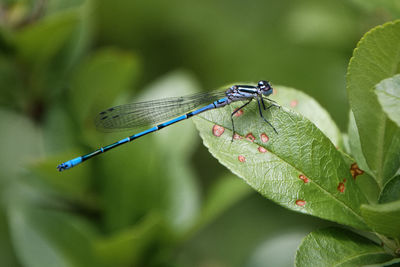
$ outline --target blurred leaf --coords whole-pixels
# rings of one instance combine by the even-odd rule
[[[33,207],[20,205],[11,205],[9,212],[9,222],[11,229],[13,243],[19,258],[24,266],[33,266],[37,267],[50,266],[69,266],[73,267],[82,266],[98,266],[93,256],[93,249],[91,243],[94,234],[93,230],[87,223],[76,217],[63,213]]]
[[[64,197],[89,203],[93,201],[88,193],[90,188],[90,175],[88,168],[75,168],[70,171],[63,173],[58,172],[56,168],[57,165],[60,164],[60,159],[72,158],[78,154],[82,154],[82,150],[81,152],[75,151],[75,153],[62,154],[58,154],[50,159],[36,163],[31,166],[31,169],[34,175],[35,175],[49,186],[59,194]]]
[[[399,71],[400,56],[400,20],[394,22],[390,22],[375,28],[365,34],[357,46],[350,61],[347,74],[347,89],[351,107],[353,111],[360,137],[361,147],[367,163],[373,175],[381,187],[389,179],[394,175],[398,168],[398,164],[400,156],[400,130],[390,119],[389,121],[384,112],[380,109],[380,105],[374,92],[374,86],[382,80],[391,77]],[[397,164],[397,168],[393,167]]]
[[[47,15],[55,13],[64,11],[68,9],[78,8],[86,3],[93,1],[91,0],[72,0],[68,1],[58,0],[50,0],[46,5],[46,13]]]
[[[155,239],[159,238],[161,221],[160,217],[150,213],[144,220],[133,226],[112,235],[112,236],[97,240],[95,243],[95,252],[98,259],[102,262],[104,266],[111,266],[115,267],[126,266],[140,266],[140,261],[148,261],[151,259],[143,259],[146,251]]]
[[[42,126],[46,151],[51,155],[58,154],[66,154],[64,153],[77,145],[76,134],[76,128],[73,122],[74,118],[69,114],[64,105],[54,103],[48,108],[43,120]]]
[[[65,12],[56,14],[45,18],[34,24],[24,27],[21,31],[16,33],[16,45],[21,57],[37,65],[41,65],[49,59],[60,50],[63,45],[68,41],[79,22],[79,15],[77,10],[72,10]]]
[[[377,10],[381,10],[383,9],[387,12],[391,13],[395,18],[400,16],[400,5],[398,1],[396,0],[367,0],[369,1],[361,0],[352,0],[353,2],[357,4],[361,7],[369,11]]]
[[[165,75],[149,85],[144,91],[140,98],[143,99],[151,100],[168,97],[177,96],[183,96],[198,93],[200,89],[194,77],[185,71],[175,71]],[[162,134],[155,135],[155,141],[157,145],[167,153],[175,155],[179,157],[187,158],[187,151],[191,152],[195,151],[195,142],[199,141],[196,130],[192,123],[188,120],[178,124],[186,126],[181,129],[175,125],[167,129],[172,129]]]
[[[185,259],[185,263],[177,266],[239,266],[248,266],[249,259],[260,256],[262,248],[271,249],[270,253],[275,253],[279,248],[281,253],[277,253],[269,260],[272,262],[278,262],[278,257],[283,257],[282,261],[286,263],[289,257],[291,264],[286,266],[293,266],[294,253],[296,249],[293,242],[301,243],[300,236],[304,236],[317,227],[333,224],[308,215],[293,212],[265,199],[257,193],[253,192],[228,208],[210,223],[192,235],[192,237],[179,247],[180,253],[180,258]],[[264,266],[276,266],[267,261]],[[288,244],[287,249],[282,249],[281,245]],[[297,239],[290,242],[290,238]],[[272,255],[264,251],[268,255]]]
[[[195,130],[189,120],[163,130],[135,141],[111,155],[104,155],[101,167],[104,178],[104,195],[107,224],[110,229],[119,229],[133,223],[137,219],[153,209],[161,210],[170,226],[177,232],[182,233],[191,225],[198,212],[199,207],[199,194],[194,175],[188,165],[189,156],[194,147],[195,141]],[[161,97],[167,91],[179,95],[191,93],[196,89],[192,78],[183,73],[177,72],[166,76],[144,90],[146,95]]]
[[[221,177],[213,186],[206,199],[200,219],[198,223],[197,227],[201,227],[211,222],[224,212],[231,207],[236,203],[252,192],[249,187],[236,177],[230,175],[226,177]]]
[[[159,133],[154,135],[154,144],[159,151],[158,156],[160,164],[164,164],[164,178],[167,186],[164,190],[165,197],[164,202],[165,213],[167,221],[173,229],[175,233],[182,234],[192,226],[200,211],[200,192],[198,184],[196,182],[196,177],[190,165],[190,155],[194,152],[196,147],[200,140],[197,136],[197,132],[191,120],[180,123],[166,129]],[[143,94],[143,98],[148,98],[156,96],[159,98],[171,96],[182,96],[198,92],[199,89],[194,77],[183,71],[175,71],[159,79],[148,88]]]
[[[159,193],[165,197],[161,199],[161,205],[168,224],[173,230],[175,234],[180,235],[184,234],[194,223],[199,213],[200,205],[200,190],[199,186],[196,182],[196,177],[194,171],[190,168],[188,159],[182,161],[182,158],[173,156],[164,161],[158,160],[161,164],[166,164],[163,172],[160,172],[161,178],[166,180],[164,188],[158,188],[158,190],[164,191]],[[167,159],[167,155],[160,153],[160,156],[164,155],[163,159]],[[194,127],[191,124],[190,127]],[[187,155],[191,155],[188,152]]]
[[[1,262],[3,266],[12,267],[16,267],[21,265],[17,262],[17,258],[15,254],[15,250],[11,243],[10,230],[8,222],[8,218],[6,216],[3,206],[1,206],[0,209],[0,254]]]
[[[85,60],[77,71],[73,80],[73,85],[71,89],[72,103],[71,107],[74,112],[74,116],[79,118],[80,123],[86,123],[92,126],[94,117],[100,111],[111,106],[116,97],[122,92],[130,87],[137,74],[138,68],[138,63],[134,55],[130,53],[110,48],[106,48],[97,51]]]
[[[329,114],[318,102],[308,95],[300,91],[291,88],[280,86],[273,86],[276,90],[274,94],[271,98],[278,102],[278,104],[291,109],[301,114],[315,124],[332,142],[336,146],[342,146],[342,140],[341,133]]]
[[[388,117],[392,120],[400,127],[400,75],[396,75],[392,77],[384,80],[376,85],[376,90],[375,92],[382,107]]]
[[[380,193],[379,203],[383,204],[384,203],[392,202],[393,201],[400,200],[400,175],[397,175],[387,182],[382,190],[381,195]]]
[[[93,41],[94,31],[94,27],[93,22],[95,14],[91,4],[93,0],[79,0],[67,1],[51,0],[46,7],[46,15],[51,14],[65,12],[68,10],[76,10],[79,22],[72,33],[69,39],[62,48],[62,50],[54,57],[52,59],[51,65],[49,66],[47,75],[49,90],[54,90],[54,88],[59,88],[64,89],[65,87],[70,85],[70,72],[76,65],[81,63],[82,58],[86,55]]]
[[[207,112],[195,118],[196,125],[199,130],[204,143],[212,155],[235,174],[242,178],[264,196],[290,209],[349,225],[361,229],[368,229],[360,215],[359,206],[367,201],[350,175],[350,167],[344,161],[340,153],[323,133],[313,124],[305,118],[284,108],[272,108],[264,114],[280,134],[275,134],[269,125],[260,118],[257,105],[253,103],[244,108],[241,116],[235,119],[235,127],[238,134],[245,138],[241,140],[237,136],[232,143],[231,119],[230,115],[235,108],[239,107],[242,103],[233,103],[227,107]]]
[[[303,239],[304,235],[303,231],[288,230],[290,232],[282,233],[278,234],[274,237],[269,238],[256,248],[247,265],[245,266],[252,267],[263,267],[267,266],[280,267],[285,267],[294,266],[294,259],[297,248]]]
[[[350,9],[346,9],[342,6],[338,6],[338,3],[334,1],[304,1],[295,3],[290,7],[286,20],[282,21],[283,24],[287,24],[287,31],[288,39],[302,45],[307,44],[313,46],[320,45],[338,47],[342,47],[347,45],[349,39],[353,39],[356,32],[356,27],[352,22],[354,14]],[[336,12],[332,12],[333,9],[338,11]]]
[[[297,250],[295,263],[297,267],[308,266],[339,266],[344,267],[361,266],[385,262],[393,258],[391,255],[386,253],[384,249],[371,241],[352,232],[344,229],[332,227],[315,231],[308,235],[303,241]]]
[[[3,125],[2,130],[0,132],[0,145],[2,149],[0,153],[0,166],[1,172],[0,179],[0,183],[5,181],[14,181],[18,175],[22,173],[28,163],[36,162],[44,156],[42,135],[39,128],[34,125],[32,121],[25,117],[12,112],[0,109],[0,125]]]
[[[400,238],[400,229],[399,225],[400,219],[400,200],[392,202],[383,204],[378,204],[368,205],[364,204],[361,206],[361,210],[362,214],[365,219],[366,223],[376,232],[380,233],[389,237]]]
[[[19,99],[23,91],[23,83],[20,78],[18,70],[17,65],[13,60],[13,59],[7,56],[3,56],[0,52],[0,84],[2,84],[2,87],[0,91],[0,105],[3,107],[9,107],[14,108],[20,106]]]
[[[101,175],[98,176],[102,203],[104,207],[104,222],[105,228],[109,231],[119,231],[135,223],[140,218],[153,209],[158,208],[162,197],[160,193],[166,186],[166,181],[162,174],[163,169],[157,164],[157,157],[156,150],[151,148],[151,136],[137,140],[133,143],[120,148],[116,151],[111,151],[100,156],[98,159],[93,159],[94,163],[98,160],[99,164],[95,165]]]

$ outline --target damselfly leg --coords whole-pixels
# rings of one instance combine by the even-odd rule
[[[243,108],[249,104],[253,99],[250,99],[249,101],[244,104],[240,107],[235,110],[231,115],[232,131],[233,131],[232,135],[232,139],[231,142],[233,142],[235,133],[236,133],[235,130],[233,116]]]
[[[260,102],[260,100],[257,96],[257,100],[259,111],[259,113],[262,119],[274,130],[277,135],[278,133],[274,126],[266,119],[265,118],[263,115]],[[261,101],[264,108],[265,111],[265,106],[262,98],[261,96]],[[268,109],[273,106],[274,106],[273,104],[271,105],[266,109]]]

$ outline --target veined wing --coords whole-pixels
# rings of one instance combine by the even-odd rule
[[[208,92],[179,97],[172,97],[147,101],[140,102],[121,105],[110,108],[99,113],[96,118],[95,122],[97,129],[105,131],[115,131],[132,128],[137,128],[157,124],[191,111],[198,107],[199,107],[225,97],[225,91],[218,91],[214,92]]]

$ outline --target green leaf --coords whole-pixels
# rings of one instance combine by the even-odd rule
[[[349,111],[349,119],[348,132],[350,151],[352,156],[355,160],[361,170],[365,171],[372,175],[372,173],[366,161],[362,151],[359,134],[355,120],[353,112]]]
[[[383,109],[389,118],[395,122],[400,127],[400,74],[387,79],[382,81],[376,85],[376,92],[379,101]]]
[[[19,205],[11,205],[9,209],[9,222],[11,229],[13,244],[19,259],[24,266],[34,267],[49,266],[58,266],[62,267],[67,266],[98,266],[93,254],[91,240],[95,234],[90,225],[78,218],[67,214],[38,208],[30,206]]]
[[[333,120],[329,114],[316,100],[304,93],[295,89],[281,86],[278,86],[274,92],[273,96],[271,98],[279,103],[279,105],[292,109],[297,112],[301,114],[315,124],[332,142],[336,146],[342,145],[342,140],[341,133]]]
[[[347,90],[351,108],[353,112],[359,133],[362,151],[370,170],[377,181],[380,187],[389,179],[394,175],[398,168],[393,168],[393,164],[398,164],[400,157],[400,129],[389,119],[381,108],[373,89],[375,85],[382,80],[390,77],[399,72],[400,56],[400,19],[377,27],[365,34],[354,51],[352,59],[350,61],[347,74]]]
[[[380,190],[379,186],[377,184],[376,180],[366,172],[362,172],[364,171],[360,169],[356,163],[353,158],[352,158],[348,155],[342,152],[342,155],[345,162],[350,166],[351,166],[351,171],[352,175],[355,180],[356,184],[363,193],[365,197],[368,201],[370,203],[377,203],[379,198]]]
[[[42,64],[56,54],[69,39],[79,23],[79,14],[78,10],[70,10],[70,11],[59,13],[45,18],[36,23],[23,28],[21,31],[16,34],[16,42],[17,50],[22,58],[38,65]]]
[[[227,177],[221,177],[212,188],[208,195],[201,214],[201,217],[196,226],[198,228],[203,226],[211,222],[218,217],[221,213],[225,211],[230,207],[234,205],[238,201],[251,193],[251,191],[248,186],[234,176],[231,175]]]
[[[400,200],[397,201],[391,202],[383,204],[379,204],[367,205],[363,204],[361,207],[361,211],[364,218],[366,222],[374,231],[387,236],[390,237],[400,238],[400,229],[399,225],[400,219]]]
[[[10,229],[5,212],[3,205],[0,209],[0,255],[1,261],[3,266],[12,267],[17,267],[21,266],[18,262],[15,249],[12,244],[11,239],[10,233]]]
[[[52,189],[57,191],[60,196],[69,198],[70,199],[74,199],[74,201],[78,201],[87,202],[87,204],[90,204],[92,200],[92,195],[88,194],[90,187],[91,183],[90,178],[90,173],[88,168],[77,168],[71,169],[71,172],[61,174],[57,172],[56,166],[60,163],[60,159],[64,159],[76,157],[76,155],[83,154],[82,151],[75,151],[74,153],[62,154],[57,154],[57,156],[52,157],[48,160],[37,162],[31,165],[31,169],[34,175],[36,176]]]
[[[159,208],[159,204],[163,195],[160,192],[161,188],[165,189],[167,185],[161,170],[157,163],[157,154],[151,144],[151,136],[147,138],[142,138],[113,151],[108,152],[91,162],[101,174],[98,178],[101,198],[104,207],[103,214],[104,226],[107,231],[119,231],[126,228],[135,223],[147,213],[155,208]],[[108,138],[104,145],[113,142],[122,138],[113,136],[115,138]]]
[[[0,91],[0,104],[4,109],[4,107],[19,108],[19,98],[24,90],[24,86],[22,81],[19,75],[18,68],[18,64],[9,57],[4,55],[0,53],[0,83],[4,89]],[[1,31],[0,33],[0,40],[1,38]]]
[[[152,145],[157,147],[157,164],[163,165],[162,170],[158,175],[165,180],[166,187],[162,189],[164,214],[167,222],[176,234],[183,234],[192,226],[200,211],[200,192],[195,173],[190,166],[190,156],[195,150],[195,146],[199,141],[193,123],[189,120],[167,128],[158,134],[154,135]],[[195,78],[185,72],[179,71],[175,71],[161,78],[154,83],[144,92],[143,97],[149,99],[154,98],[154,94],[159,97],[180,96],[194,93],[199,90]]]
[[[7,181],[13,182],[18,175],[25,171],[28,164],[33,162],[37,162],[40,158],[44,156],[43,141],[42,131],[30,120],[28,118],[12,112],[0,109],[0,124],[5,126],[0,132],[0,137],[2,149],[2,153],[0,155],[0,166],[1,172],[0,179],[0,183]],[[0,190],[3,188],[1,185]]]
[[[140,261],[149,247],[160,234],[161,225],[162,221],[158,215],[151,214],[147,216],[140,222],[138,224],[125,229],[119,232],[115,233],[108,237],[100,238],[94,242],[96,258],[106,266],[139,266]]]
[[[315,231],[308,235],[303,241],[297,250],[295,263],[297,267],[308,266],[338,266],[343,267],[347,266],[351,267],[356,266],[361,266],[385,262],[393,258],[391,255],[386,253],[384,249],[371,241],[352,232],[344,229],[336,228],[332,227]]]
[[[383,204],[384,203],[392,202],[393,201],[400,200],[400,175],[398,175],[394,177],[386,183],[380,195],[379,199],[379,203]]]
[[[356,183],[357,185],[364,194],[364,196],[368,199],[369,203],[377,203],[379,198],[380,192],[379,187],[375,179],[367,173],[365,173],[361,175],[356,177]]]
[[[208,148],[212,155],[235,174],[242,178],[250,185],[266,197],[290,209],[349,225],[361,229],[368,229],[360,215],[359,206],[367,201],[355,183],[350,174],[350,167],[343,159],[341,154],[324,134],[317,127],[304,117],[285,108],[272,108],[263,113],[277,130],[279,134],[275,134],[271,127],[260,118],[257,106],[254,102],[243,109],[243,114],[239,117],[234,117],[236,132],[244,138],[240,139],[236,136],[232,143],[232,133],[231,114],[235,108],[239,107],[242,103],[235,103],[223,108],[204,113],[196,118],[195,122],[204,143]]]
[[[158,174],[166,185],[158,194],[164,196],[162,201],[163,211],[167,222],[176,235],[180,235],[185,233],[188,229],[192,227],[200,212],[200,192],[195,174],[190,166],[190,155],[195,152],[196,145],[199,141],[195,128],[190,120],[188,120],[167,128],[158,134],[152,136],[152,146],[155,146],[157,151],[157,164],[160,164],[162,171]],[[187,95],[199,91],[197,83],[192,75],[182,71],[175,71],[162,77],[150,85],[144,92],[141,97],[145,99],[154,99],[155,94],[159,98],[171,96],[178,96]]]
[[[88,124],[92,127],[94,117],[100,111],[111,106],[117,95],[129,88],[137,74],[138,70],[138,63],[134,55],[120,50],[109,48],[98,50],[93,54],[87,58],[77,71],[73,80],[73,85],[70,92],[72,97],[72,108],[75,112],[74,116],[78,118],[82,124],[85,120],[89,120]]]

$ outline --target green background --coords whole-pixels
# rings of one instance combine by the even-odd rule
[[[137,1],[73,0],[23,1],[1,0],[0,5],[0,237],[0,266],[292,266],[296,249],[304,236],[312,230],[332,223],[286,210],[262,197],[217,162],[204,147],[192,122],[188,121],[141,139],[60,174],[56,170],[57,164],[127,136],[130,132],[105,134],[95,130],[93,120],[98,112],[113,105],[127,103],[139,98],[147,99],[214,90],[236,82],[255,82],[264,78],[276,84],[294,87],[314,97],[331,115],[342,131],[347,130],[348,110],[345,88],[346,69],[353,50],[361,36],[372,27],[399,16],[399,8],[389,0],[377,5],[374,1],[260,1]]]

